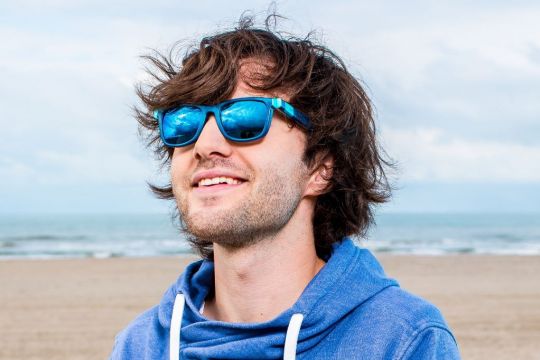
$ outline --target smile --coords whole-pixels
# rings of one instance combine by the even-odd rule
[[[213,178],[204,178],[198,181],[197,185],[198,187],[202,187],[213,186],[221,184],[235,185],[240,184],[243,182],[239,180],[234,178],[228,177],[215,177]]]
[[[208,179],[208,181],[201,181],[198,183],[199,185],[192,188],[194,194],[205,197],[210,196],[215,196],[220,195],[242,188],[246,181],[240,181],[235,179],[231,182],[209,182],[214,179]]]

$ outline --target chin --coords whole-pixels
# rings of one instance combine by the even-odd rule
[[[196,236],[207,237],[203,234],[212,233],[228,232],[228,225],[231,223],[230,218],[230,212],[219,209],[205,208],[207,209],[200,209],[189,214],[184,219],[190,233]]]

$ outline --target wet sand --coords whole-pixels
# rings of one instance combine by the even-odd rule
[[[0,340],[0,359],[106,359],[112,348],[114,335],[142,311],[158,302],[162,294],[193,258],[168,258],[50,260],[26,260],[0,261]],[[429,300],[440,308],[457,338],[463,359],[540,359],[540,256],[480,256],[476,255],[434,256],[379,255],[388,275],[398,279],[402,287]]]

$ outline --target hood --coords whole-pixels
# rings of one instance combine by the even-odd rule
[[[179,279],[165,294],[159,306],[158,315],[161,326],[171,332],[171,359],[178,358],[178,352],[175,348],[179,346],[183,359],[203,359],[208,358],[231,359],[295,359],[294,354],[301,354],[308,351],[318,344],[334,327],[341,320],[362,303],[389,286],[399,286],[395,280],[386,277],[381,266],[369,250],[355,246],[351,239],[345,238],[339,243],[334,245],[332,254],[325,265],[310,282],[294,305],[272,320],[258,323],[232,323],[210,320],[202,316],[199,312],[206,296],[214,288],[214,266],[212,261],[203,260],[190,264]]]

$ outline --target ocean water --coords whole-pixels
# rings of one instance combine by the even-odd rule
[[[191,253],[190,247],[166,214],[130,215],[50,215],[0,215],[0,259],[37,258],[93,257],[98,258],[127,256],[132,257],[174,255]],[[376,217],[377,224],[371,230],[366,238],[358,241],[364,246],[377,252],[400,254],[427,254],[434,255],[468,253],[481,254],[497,254],[540,255],[540,214],[383,214]]]
[[[424,254],[437,255],[462,253],[485,254],[540,255],[540,214],[387,214],[378,216],[376,220],[377,224],[369,233],[366,240],[360,242],[365,246],[376,251],[400,254]]]
[[[99,258],[128,256],[133,257],[180,254],[190,252],[190,247],[181,237],[179,231],[175,230],[168,215],[154,214],[143,215],[99,214],[88,215],[74,214],[18,215],[0,215],[0,258],[53,258],[76,257],[95,257]]]

